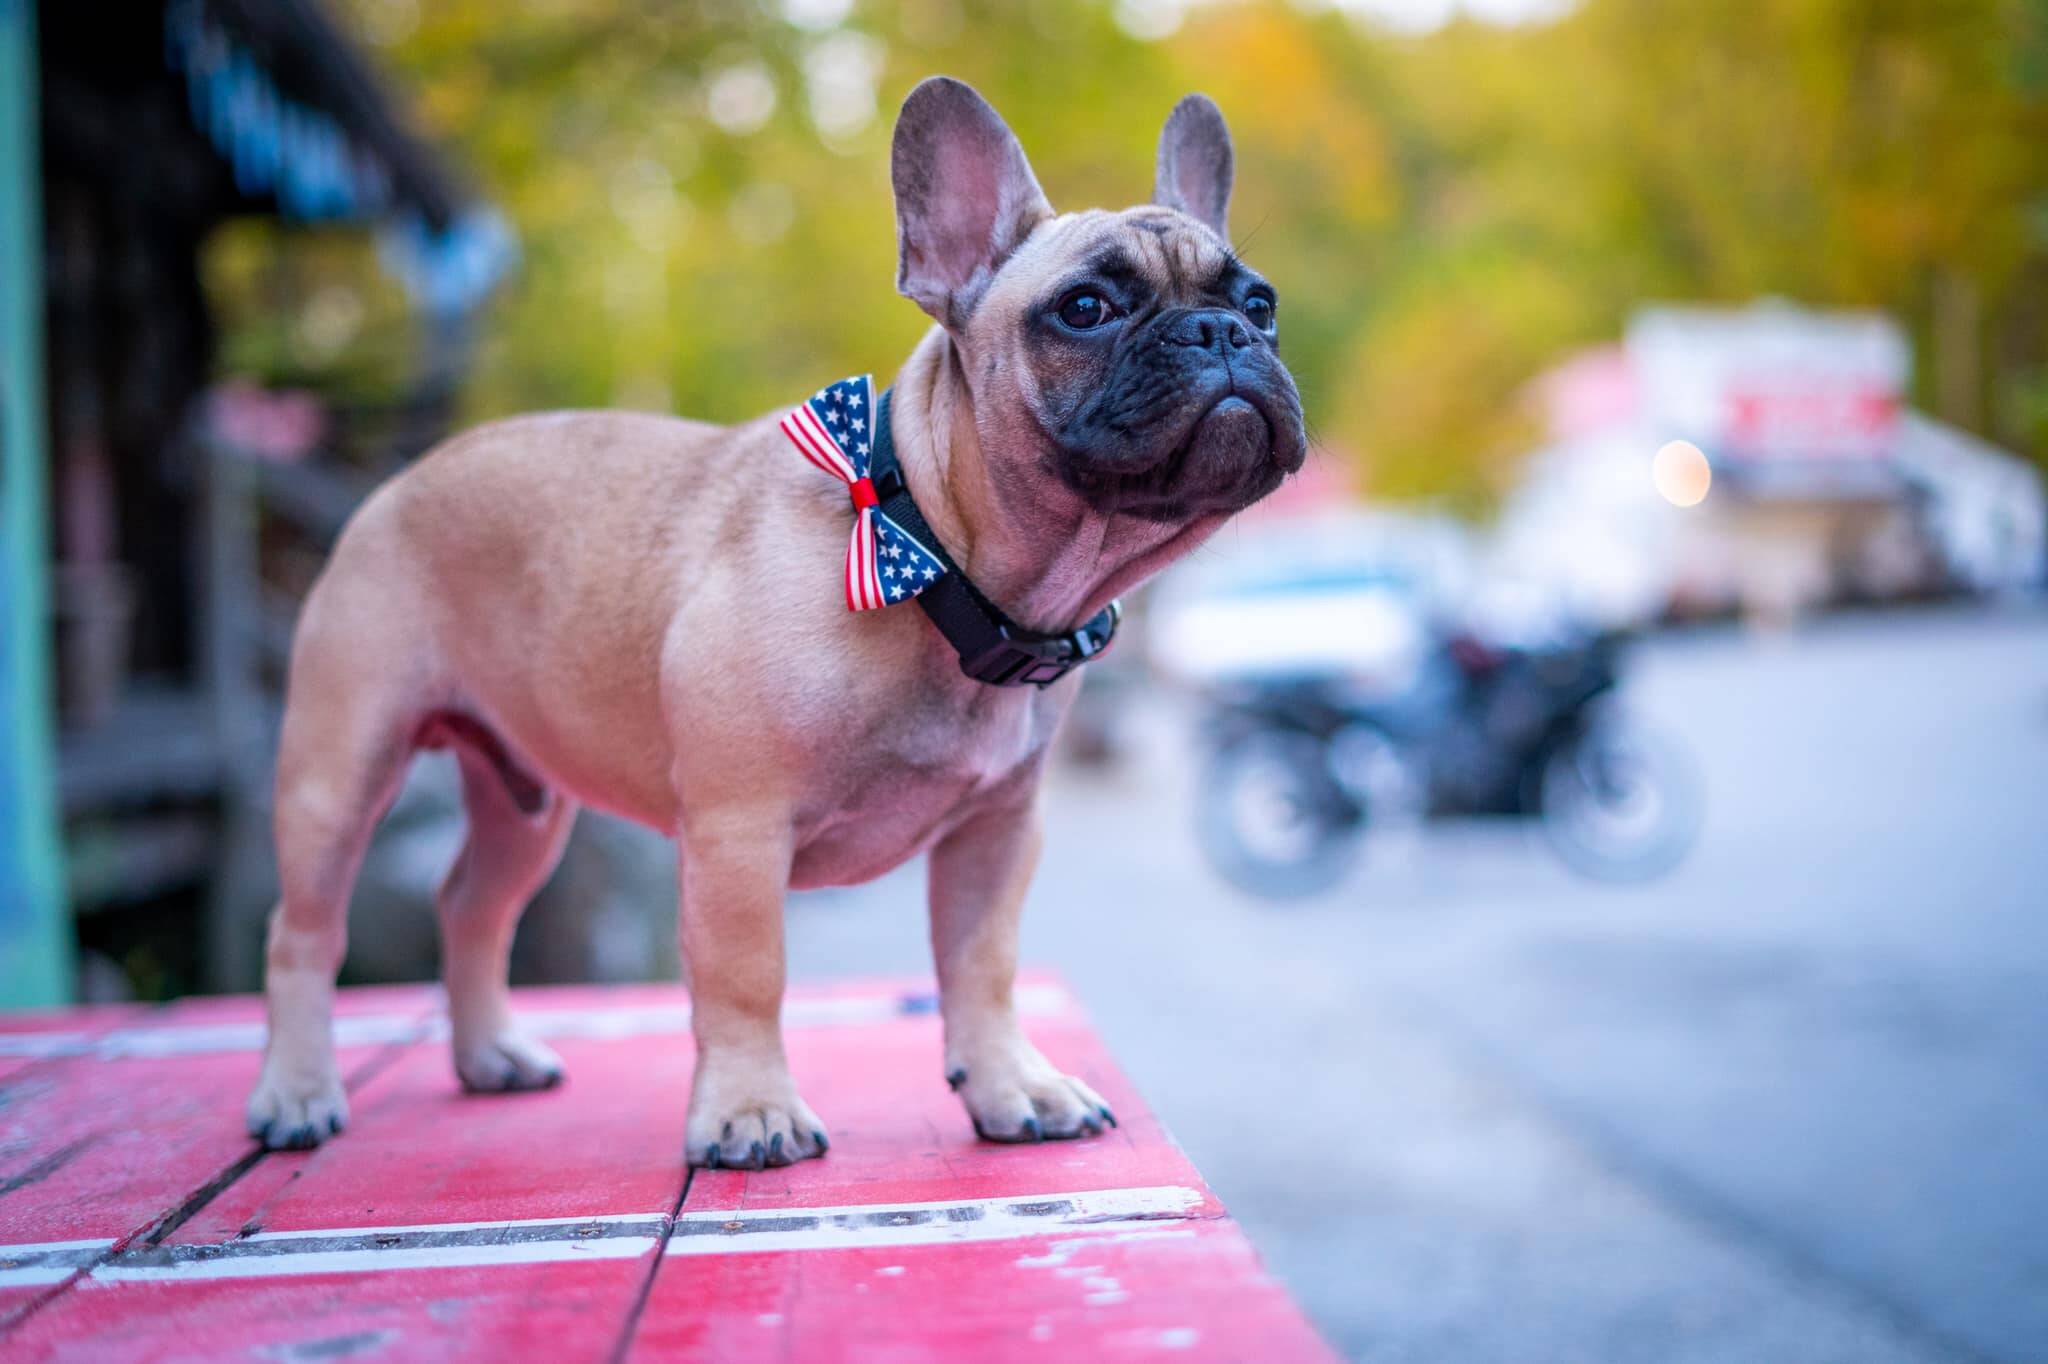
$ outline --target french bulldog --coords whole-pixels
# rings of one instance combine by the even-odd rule
[[[679,930],[697,1052],[685,1128],[689,1163],[759,1168],[823,1155],[828,1129],[795,1088],[780,1035],[786,890],[869,881],[921,853],[929,858],[929,910],[948,1078],[983,1139],[1026,1142],[1098,1133],[1114,1118],[1097,1093],[1054,1067],[1021,1030],[1013,1001],[1020,909],[1041,845],[1038,793],[1050,741],[1080,679],[1012,688],[974,680],[932,620],[906,604],[854,613],[842,593],[848,491],[798,456],[772,416],[729,428],[649,413],[578,411],[519,416],[454,436],[375,492],[354,515],[306,602],[293,647],[276,777],[274,831],[281,890],[266,945],[267,1047],[246,1121],[268,1148],[309,1148],[344,1128],[348,1109],[330,1026],[351,888],[371,835],[417,749],[450,748],[460,767],[468,836],[437,898],[454,1069],[470,1091],[525,1090],[561,1081],[560,1059],[518,1027],[507,990],[508,949],[519,913],[556,864],[579,807],[604,810],[668,833],[680,850]],[[1225,229],[1234,158],[1223,116],[1206,96],[1184,98],[1164,124],[1150,205],[1055,215],[1011,129],[969,85],[934,77],[907,96],[892,137],[899,289],[935,320],[895,380],[888,415],[905,486],[945,550],[986,599],[1032,630],[1067,631],[1193,547],[1300,467],[1307,449],[1298,393],[1278,355],[1275,290],[1232,251]]]

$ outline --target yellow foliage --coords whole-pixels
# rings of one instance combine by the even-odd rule
[[[1551,24],[1505,29],[1463,20],[1429,36],[1390,35],[1344,15],[1265,0],[1196,7],[1169,37],[1134,38],[1105,0],[780,0],[766,8],[565,0],[509,7],[496,0],[346,0],[416,117],[517,224],[523,270],[490,312],[468,415],[561,404],[656,403],[719,420],[762,412],[843,373],[893,366],[926,323],[896,294],[886,160],[893,103],[920,77],[943,70],[977,83],[1017,128],[1056,206],[1135,203],[1147,195],[1158,122],[1184,90],[1206,89],[1231,117],[1239,154],[1234,236],[1280,289],[1283,345],[1321,437],[1361,460],[1372,489],[1483,505],[1531,435],[1518,398],[1530,378],[1577,346],[1611,339],[1644,301],[1744,301],[1757,294],[1891,309],[1927,344],[1935,278],[1950,278],[1981,304],[1982,375],[1940,391],[1982,396],[1951,418],[2038,452],[2048,445],[2048,313],[2035,298],[2048,267],[2048,47],[2041,7],[1999,0],[1904,6],[1883,0],[1585,0]],[[285,328],[264,323],[280,287],[239,238],[218,253],[213,285],[236,324],[227,354],[248,369],[303,369]],[[373,302],[365,339],[403,334],[364,252],[332,251],[293,269],[292,293],[351,288]]]

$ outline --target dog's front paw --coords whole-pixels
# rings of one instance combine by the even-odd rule
[[[974,1048],[948,1060],[947,1083],[959,1094],[979,1136],[988,1141],[1011,1143],[1094,1136],[1117,1124],[1111,1109],[1089,1085],[1056,1069],[1034,1045],[1017,1036],[995,1044]]]
[[[500,1093],[552,1088],[564,1081],[564,1064],[552,1049],[514,1030],[504,1030],[473,1041],[457,1041],[454,1047],[454,1066],[464,1089],[472,1093]]]
[[[686,1159],[691,1166],[761,1170],[824,1155],[830,1144],[822,1122],[789,1085],[727,1097],[700,1077],[694,1087],[686,1129]]]
[[[347,1127],[348,1104],[339,1073],[331,1067],[296,1070],[266,1061],[262,1074],[246,1105],[247,1132],[270,1150],[310,1150]]]

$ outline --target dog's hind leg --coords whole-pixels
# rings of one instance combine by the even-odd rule
[[[343,1128],[348,1108],[333,1044],[331,1016],[336,977],[345,953],[348,900],[372,832],[402,779],[416,727],[403,686],[386,674],[353,666],[345,619],[322,621],[317,590],[295,650],[278,764],[274,824],[281,895],[268,924],[265,988],[269,1028],[261,1075],[246,1107],[249,1132],[271,1149],[307,1149]]]
[[[430,721],[430,729],[445,732],[458,757],[469,825],[467,838],[436,900],[443,945],[443,974],[448,994],[454,1067],[463,1086],[474,1093],[548,1088],[563,1079],[562,1063],[550,1049],[518,1031],[511,1012],[507,972],[514,929],[524,908],[558,863],[575,818],[577,805],[559,792],[546,789],[511,763],[494,733],[464,716],[443,716]]]

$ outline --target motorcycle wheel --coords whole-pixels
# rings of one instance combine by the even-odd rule
[[[1366,811],[1344,792],[1330,772],[1327,746],[1310,734],[1280,729],[1261,729],[1235,737],[1211,753],[1197,803],[1197,823],[1202,849],[1214,868],[1235,887],[1270,900],[1300,899],[1330,889],[1343,878],[1355,854]]]
[[[1684,858],[1697,838],[1704,811],[1699,780],[1687,752],[1672,741],[1617,719],[1600,719],[1550,752],[1535,773],[1534,805],[1547,839],[1566,865],[1583,875],[1610,882],[1640,882],[1668,873]]]

